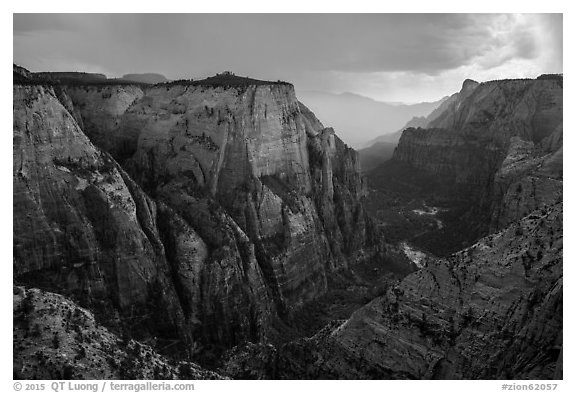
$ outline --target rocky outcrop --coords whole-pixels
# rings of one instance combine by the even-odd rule
[[[137,73],[135,74],[126,74],[122,76],[123,80],[131,81],[141,83],[154,84],[168,82],[168,79],[163,75],[155,73]]]
[[[310,339],[297,340],[279,347],[249,346],[233,351],[224,370],[233,377],[287,378],[472,379],[548,379],[561,377],[562,317],[562,291],[563,285],[562,256],[563,244],[561,203],[536,211],[502,231],[482,239],[471,247],[444,259],[428,259],[426,267],[408,276],[385,295],[356,311],[349,320],[325,329]]]
[[[446,118],[453,116],[460,108],[462,104],[476,89],[480,84],[474,80],[466,79],[463,83],[460,91],[452,95],[426,117],[424,124],[416,127],[427,128],[451,128],[447,125],[443,124]]]
[[[450,113],[454,113],[458,109],[460,105],[475,89],[480,83],[467,79],[463,84],[461,91],[454,94],[441,100],[440,105],[426,116],[418,116],[414,117],[404,125],[401,129],[396,132],[380,136],[372,141],[369,147],[359,150],[362,161],[362,170],[366,172],[377,168],[392,158],[394,150],[403,134],[404,130],[410,129],[427,128],[439,121]]]
[[[542,206],[550,206],[563,200],[563,175],[562,171],[563,149],[561,145],[554,151],[546,153],[546,149],[539,147],[532,142],[525,141],[517,137],[513,137],[506,157],[495,175],[494,184],[494,200],[491,210],[491,230],[505,227],[511,223],[527,215],[532,211]]]
[[[154,351],[151,347],[132,340],[121,338],[98,323],[91,312],[63,296],[41,290],[14,286],[13,294],[13,314],[14,330],[13,339],[14,353],[13,366],[15,379],[160,379],[223,379],[220,375],[206,370],[191,362],[179,361],[172,361]]]
[[[235,226],[254,244],[254,251],[265,278],[280,309],[297,306],[325,290],[328,248],[313,201],[308,195],[312,189],[304,127],[298,116],[298,106],[291,85],[249,86],[241,91],[237,89],[207,89],[203,86],[158,86],[148,91],[145,98],[133,106],[125,118],[128,128],[135,129],[131,124],[142,124],[136,152],[127,165],[137,182],[157,198],[181,213],[190,223],[213,247],[221,245],[224,225],[221,218],[210,218],[213,214],[210,209],[225,208],[219,214],[229,216],[230,225]],[[138,115],[148,110],[151,115]]]

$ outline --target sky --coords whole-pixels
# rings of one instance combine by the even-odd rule
[[[79,71],[105,73],[110,78],[129,73],[158,72],[170,79],[192,78],[197,79],[227,70],[236,74],[260,79],[289,81],[295,85],[297,91],[351,92],[381,101],[411,103],[435,100],[458,91],[466,78],[482,81],[508,78],[535,77],[543,73],[561,73],[563,60],[562,46],[563,14],[13,14],[13,61],[33,71]]]

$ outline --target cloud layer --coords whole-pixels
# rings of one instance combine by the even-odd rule
[[[48,15],[16,14],[14,18],[14,61],[34,70],[79,70],[101,72],[114,76],[132,72],[160,72],[170,78],[203,77],[225,69],[259,78],[290,80],[299,90],[351,91],[381,100],[408,101],[433,100],[457,90],[463,79],[469,77],[481,80],[510,77],[532,77],[545,72],[562,72],[562,15],[554,14],[508,15],[482,14],[196,14],[181,15],[161,14],[128,14],[106,15],[52,14]]]

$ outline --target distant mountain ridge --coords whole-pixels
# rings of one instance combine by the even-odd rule
[[[462,89],[460,91],[442,99],[440,105],[434,109],[428,114],[424,116],[415,116],[411,119],[403,126],[395,132],[379,136],[368,143],[367,147],[379,142],[398,143],[403,131],[408,128],[425,128],[433,121],[445,113],[445,111],[451,108],[454,110],[457,108],[457,103],[465,99],[475,88],[479,83],[470,79],[466,79],[463,83]]]
[[[126,74],[119,78],[108,78],[105,74],[97,73],[71,71],[67,72],[31,72],[21,67],[14,65],[14,74],[20,78],[23,77],[37,81],[46,81],[59,82],[67,84],[74,83],[100,83],[104,84],[117,83],[129,83],[155,85],[154,84],[170,82],[164,75],[156,73]]]
[[[122,76],[122,79],[127,80],[143,83],[155,84],[160,83],[168,82],[168,79],[164,75],[156,73],[135,73],[131,74],[126,74]]]
[[[346,143],[356,148],[364,146],[378,135],[391,133],[397,130],[412,118],[416,116],[425,116],[439,106],[446,98],[433,102],[426,102],[415,104],[390,103],[377,101],[354,93],[347,93],[337,94],[314,91],[298,91],[299,99],[321,118],[332,125]]]
[[[441,104],[426,116],[415,116],[397,131],[389,134],[382,135],[369,142],[365,148],[359,150],[362,171],[367,171],[375,168],[383,164],[391,158],[404,130],[411,128],[426,128],[440,118],[444,118],[448,113],[452,113],[457,110],[461,102],[470,95],[479,84],[479,83],[470,79],[466,79],[460,91],[448,97],[443,98]]]

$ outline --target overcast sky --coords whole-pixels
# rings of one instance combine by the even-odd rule
[[[285,80],[294,83],[297,90],[316,90],[337,93],[348,91],[383,101],[413,102],[432,101],[459,90],[463,80],[469,78],[480,81],[503,78],[534,77],[542,73],[562,73],[562,32],[563,22],[561,14],[524,14],[520,15],[472,14],[186,14],[95,14],[14,14],[14,62],[33,71],[82,71],[103,73],[111,77],[127,73],[158,72],[171,79],[204,77],[226,70],[260,79]]]

